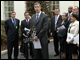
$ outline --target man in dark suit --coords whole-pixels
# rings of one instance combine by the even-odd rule
[[[61,23],[62,19],[61,15],[59,13],[60,11],[57,7],[55,10],[55,16],[52,17],[51,24],[51,36],[53,36],[54,40],[53,39],[54,43],[54,49],[56,53],[57,54],[53,56],[55,56],[59,55],[58,43],[57,30],[57,28],[56,30],[57,25]]]
[[[74,6],[72,10],[72,13],[77,14],[78,18],[77,20],[79,21],[79,7],[78,6]]]
[[[18,37],[19,23],[19,19],[16,19],[15,17],[16,13],[14,12],[11,13],[11,18],[7,19],[5,22],[5,29],[7,37],[7,41],[8,53],[8,59],[13,59],[11,57],[13,48],[14,46],[14,59],[17,59],[18,55]]]
[[[78,20],[79,22],[79,7],[77,7],[77,10]]]
[[[22,39],[22,44],[24,48],[22,49],[24,54],[24,58],[28,59],[28,45],[26,44],[29,44],[25,41],[24,43],[23,40],[25,37],[23,36],[23,32],[26,36],[28,33],[27,29],[26,31],[24,30],[25,28],[30,29],[30,21],[29,14],[30,13],[26,12],[24,13],[25,19],[21,21],[21,27],[22,35],[21,33]],[[33,49],[32,51],[32,42],[30,42],[30,49],[31,47],[30,51],[32,54]]]
[[[79,15],[79,7],[77,7],[77,15]]]
[[[68,16],[69,23],[72,23],[71,18],[72,11],[73,7],[71,6],[70,6],[68,8],[67,18]]]
[[[36,2],[34,5],[34,8],[36,12],[37,13],[33,15],[31,19],[31,23],[30,27],[31,27],[35,26],[36,30],[36,37],[35,35],[34,39],[36,43],[39,38],[40,42],[42,48],[40,49],[34,49],[34,55],[33,59],[40,59],[42,56],[42,59],[49,59],[48,50],[48,38],[47,34],[48,24],[48,15],[45,14],[41,12],[41,7],[40,3]],[[40,56],[40,54],[41,54],[41,55]]]
[[[68,20],[72,17],[71,16],[73,7],[71,6],[69,6],[68,9],[68,14],[67,12]]]

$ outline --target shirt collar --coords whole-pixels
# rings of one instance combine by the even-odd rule
[[[76,24],[75,23],[78,21],[76,20],[73,24],[72,26]],[[70,26],[71,26],[71,25],[70,24]]]
[[[57,21],[59,17],[59,13],[58,16],[56,14],[55,17],[57,16]]]
[[[11,17],[12,22],[13,22],[13,18]],[[14,19],[15,21],[15,18]]]
[[[70,16],[72,13],[71,11]],[[69,16],[69,13],[68,14]]]
[[[11,19],[13,19],[12,16]],[[15,18],[14,17],[14,19],[15,19]]]
[[[27,18],[26,21],[27,23]],[[29,23],[29,18],[28,21]]]
[[[41,12],[40,10],[39,15],[40,17]],[[36,15],[37,17],[37,12]]]
[[[56,14],[55,16],[59,17],[59,13],[58,16]]]

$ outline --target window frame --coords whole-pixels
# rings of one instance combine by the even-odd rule
[[[5,20],[9,18],[10,18],[10,14],[13,10],[14,11],[14,1],[9,1],[4,1],[4,12],[5,16]],[[7,5],[5,5],[6,2],[7,2]],[[8,10],[6,10],[7,7]],[[6,16],[7,13],[8,16]],[[12,2],[13,4],[11,4]],[[10,3],[9,4],[9,2],[10,2]],[[10,7],[10,8],[9,9],[9,7]],[[11,12],[11,10],[12,10],[12,11]]]

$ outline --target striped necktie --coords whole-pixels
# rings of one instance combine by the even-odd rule
[[[38,22],[38,18],[40,18],[38,16],[40,15],[38,14],[37,13],[36,24]]]
[[[15,28],[15,20],[13,18],[13,22]]]
[[[27,21],[27,26],[29,22],[28,23],[28,18]]]
[[[57,17],[56,15],[55,22],[55,29],[56,31],[57,23]]]

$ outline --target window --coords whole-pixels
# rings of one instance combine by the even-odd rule
[[[54,8],[59,8],[59,1],[51,1],[50,6],[50,8],[49,9],[53,11],[56,9]]]
[[[14,12],[14,1],[4,1],[4,8],[5,16],[5,20],[9,18],[10,18],[10,14],[13,10]]]

